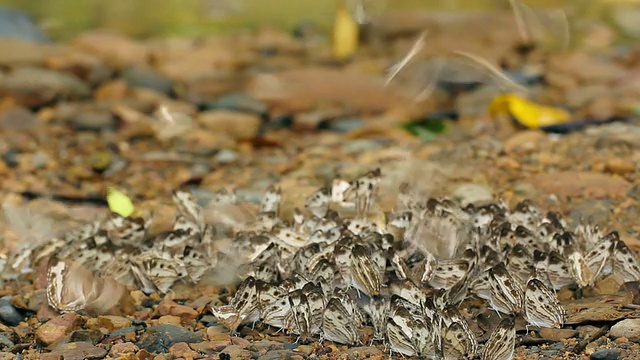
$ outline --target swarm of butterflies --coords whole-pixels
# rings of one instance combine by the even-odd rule
[[[545,213],[531,201],[524,201],[511,210],[503,203],[463,207],[449,199],[422,199],[407,183],[399,187],[396,208],[383,217],[374,216],[382,173],[378,168],[350,181],[336,179],[307,197],[304,209],[296,209],[290,221],[280,218],[280,189],[269,187],[252,222],[225,234],[218,224],[206,223],[202,208],[187,191],[175,191],[172,197],[178,212],[172,229],[156,236],[147,236],[150,220],[113,214],[106,219],[77,228],[64,236],[22,251],[10,263],[15,269],[34,265],[48,258],[48,303],[60,312],[105,310],[117,294],[133,287],[148,293],[170,291],[176,282],[198,283],[205,274],[234,260],[239,287],[227,304],[209,306],[217,320],[232,331],[260,322],[298,336],[300,341],[326,340],[349,345],[363,343],[363,326],[368,325],[374,329],[373,340],[383,341],[393,353],[424,358],[458,359],[479,356],[483,359],[512,359],[516,338],[515,317],[522,316],[530,328],[562,328],[567,315],[554,293],[565,285],[589,286],[610,273],[627,282],[640,280],[640,262],[615,232],[605,234],[595,225],[581,224],[571,229],[557,213]],[[460,304],[470,296],[486,300],[488,307],[503,319],[482,347],[467,322],[468,312]],[[211,201],[216,204],[236,204],[235,192],[219,191]],[[231,241],[220,247],[221,237]]]

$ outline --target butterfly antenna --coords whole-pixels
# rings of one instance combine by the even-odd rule
[[[527,44],[531,42],[532,38],[530,31],[524,19],[523,11],[522,10],[522,6],[524,6],[520,0],[509,0],[513,13],[517,28],[520,35],[522,41]]]
[[[474,63],[482,68],[487,69],[494,77],[503,81],[503,83],[515,89],[524,93],[528,93],[528,89],[512,80],[506,73],[491,63],[487,60],[479,56],[465,51],[459,50],[455,50],[451,53],[461,56],[470,60]],[[506,90],[499,84],[501,83],[495,82],[498,87],[502,90]]]

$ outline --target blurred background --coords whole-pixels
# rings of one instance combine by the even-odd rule
[[[262,26],[272,26],[291,30],[302,22],[312,22],[320,28],[329,28],[332,22],[337,0],[167,0],[163,1],[145,0],[114,1],[94,0],[1,0],[0,5],[22,10],[33,16],[44,31],[52,37],[58,39],[67,39],[89,29],[102,28],[113,29],[134,37],[171,36],[194,36]],[[571,20],[579,19],[583,22],[601,20],[614,27],[629,38],[640,35],[639,0],[531,0],[526,2],[529,6],[545,8],[563,7]],[[371,0],[367,2],[372,7],[386,14],[396,12],[412,12],[418,9],[436,11],[509,10],[509,0]]]

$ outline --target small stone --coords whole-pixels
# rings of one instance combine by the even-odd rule
[[[175,357],[171,354],[163,354],[156,356],[146,350],[142,349],[136,353],[136,359],[139,360],[154,360],[158,359],[159,356],[164,356],[164,358],[168,360],[171,360]]]
[[[152,68],[144,66],[134,66],[127,69],[122,73],[122,77],[130,87],[137,87],[150,89],[163,94],[171,94],[173,87],[173,82],[162,74]]]
[[[100,316],[87,320],[86,327],[92,329],[96,329],[103,328],[112,333],[114,330],[126,328],[132,325],[132,321],[124,317],[112,315],[106,315],[104,316]]]
[[[293,352],[294,351],[288,350],[275,350],[267,352],[265,355],[258,357],[258,360],[273,360],[288,359],[292,359],[297,356],[298,357],[300,357],[300,355]]]
[[[251,353],[247,350],[243,349],[236,345],[230,345],[225,348],[220,355],[220,359],[222,359],[222,354],[226,354],[230,360],[252,359],[251,358]]]
[[[258,115],[244,113],[236,111],[226,110],[211,110],[202,112],[196,117],[197,121],[210,131],[215,133],[224,134],[234,139],[250,139],[255,137],[258,133],[262,121]]]
[[[640,342],[640,319],[626,319],[617,323],[611,327],[609,334],[612,338],[616,339],[622,337],[626,337],[629,341],[636,342]]]
[[[124,328],[115,330],[109,334],[109,339],[115,340],[124,338],[127,339],[131,338],[135,339],[136,329],[136,327],[132,326]]]
[[[70,340],[72,342],[88,342],[94,345],[98,344],[104,337],[103,333],[99,330],[81,329],[82,330],[77,330],[71,333]]]
[[[158,325],[147,329],[140,337],[140,340],[136,343],[141,349],[146,350],[152,353],[165,353],[173,345],[180,342],[193,343],[202,341],[201,335],[196,334],[181,327],[173,325]]]
[[[237,152],[229,149],[221,149],[215,156],[215,160],[216,160],[218,164],[224,165],[232,163],[238,160],[240,156]]]
[[[19,106],[15,106],[1,113],[0,114],[0,129],[15,130],[24,130],[33,129],[37,128],[40,124],[40,122],[34,114],[28,109],[24,107]]]
[[[5,334],[1,333],[0,334],[0,348],[2,349],[6,349],[10,348],[14,346],[14,344]]]
[[[234,345],[236,345],[244,349],[245,348],[249,347],[251,344],[249,341],[243,338],[239,337],[232,337],[231,339],[231,343]]]
[[[109,351],[109,355],[113,357],[123,354],[134,354],[139,351],[139,348],[134,344],[130,342],[125,342],[123,343],[119,343],[113,344],[110,350]]]
[[[230,110],[261,115],[266,113],[268,109],[265,104],[243,93],[232,93],[221,96],[209,103],[205,104],[205,109],[210,110]]]
[[[95,346],[88,342],[73,342],[58,345],[51,353],[54,354],[59,354],[63,356],[64,360],[81,360],[100,359],[105,357],[107,353],[105,349]]]
[[[60,98],[83,98],[88,97],[91,93],[90,88],[78,78],[73,75],[41,68],[26,67],[17,69],[4,77],[0,83],[0,93],[14,98],[18,104],[29,107],[41,106],[54,100]]]
[[[622,359],[621,354],[621,350],[619,349],[602,349],[596,351],[591,354],[590,359],[593,360],[613,360]]]
[[[203,357],[199,353],[191,349],[187,343],[177,343],[170,347],[169,352],[178,358],[182,358],[186,360],[191,360]]]
[[[341,119],[337,119],[329,121],[327,125],[327,129],[341,133],[346,133],[361,127],[364,123],[364,120],[361,118],[343,118]]]
[[[179,326],[183,323],[179,317],[171,315],[163,315],[165,316],[161,316],[157,321],[157,325],[172,325]]]
[[[577,335],[577,331],[570,329],[564,329],[546,328],[542,328],[538,331],[541,337],[547,340],[555,341],[559,341],[571,338]]]
[[[159,316],[169,315],[173,316],[178,317],[181,322],[185,324],[193,320],[198,316],[198,312],[192,308],[184,305],[180,305],[172,301],[165,298],[164,300],[159,303],[154,315],[155,316],[161,315]]]
[[[20,322],[24,320],[24,316],[20,314],[16,308],[11,304],[11,297],[2,297],[0,300],[0,319],[2,323],[11,326],[17,326]]]
[[[313,346],[307,345],[300,345],[294,350],[297,352],[298,352],[302,353],[306,355],[311,355],[313,352],[314,354],[315,349]]]
[[[13,360],[17,358],[16,354],[15,354],[8,352],[0,352],[0,360]],[[43,356],[40,358],[44,360],[44,356]],[[44,355],[46,354],[41,354]]]
[[[212,355],[221,351],[232,344],[230,340],[217,340],[215,341],[207,341],[196,343],[190,344],[190,348],[203,354],[208,355]]]
[[[545,135],[543,132],[535,130],[527,130],[518,132],[505,141],[503,145],[504,150],[507,154],[528,152],[532,151],[536,149],[538,145],[537,144]]]
[[[281,342],[266,340],[261,340],[259,341],[255,341],[252,345],[252,350],[255,349],[255,351],[265,351],[282,350],[286,347]]]
[[[631,160],[623,158],[614,158],[607,161],[605,166],[605,170],[614,174],[623,175],[633,172],[636,168],[635,164]]]
[[[376,357],[382,355],[382,351],[377,348],[372,346],[364,346],[358,347],[351,348],[341,353],[345,355],[350,359],[356,359],[371,358]]]
[[[115,129],[116,125],[116,121],[114,117],[111,113],[104,111],[105,112],[95,111],[85,111],[77,114],[71,118],[70,123],[75,130],[84,131],[100,131],[106,129]]]
[[[82,319],[77,315],[73,313],[67,313],[48,321],[40,326],[36,331],[36,337],[39,342],[49,345],[53,343],[76,328],[82,323]]]

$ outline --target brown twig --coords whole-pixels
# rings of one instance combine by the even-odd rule
[[[612,325],[604,325],[604,326],[590,336],[585,338],[581,341],[573,348],[572,352],[576,354],[580,353],[585,349],[588,344],[594,341],[603,336],[607,333],[611,326]]]

